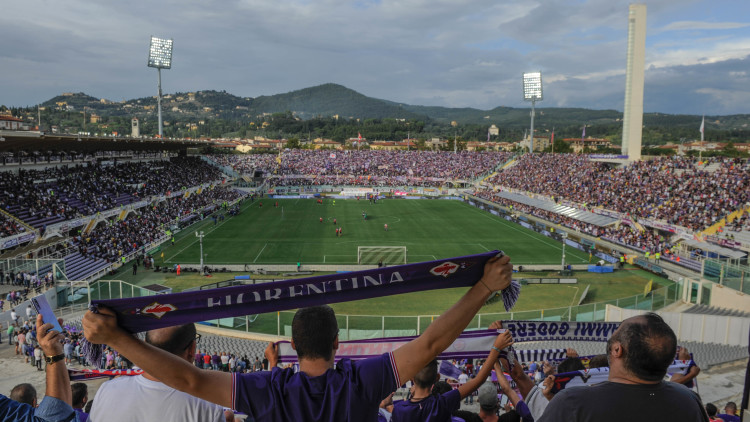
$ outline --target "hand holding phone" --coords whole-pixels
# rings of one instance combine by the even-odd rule
[[[42,315],[44,323],[48,323],[53,325],[52,329],[62,334],[63,330],[59,323],[57,318],[51,308],[44,294],[42,294],[31,299],[32,304],[38,313]]]

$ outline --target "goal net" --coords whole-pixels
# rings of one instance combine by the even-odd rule
[[[367,265],[376,265],[381,262],[385,265],[399,265],[407,263],[407,248],[404,246],[359,246],[357,255],[358,259],[358,264]]]

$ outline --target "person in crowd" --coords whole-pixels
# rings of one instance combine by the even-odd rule
[[[98,313],[88,312],[83,318],[84,332],[88,340],[95,344],[105,343],[126,355],[133,363],[159,378],[164,383],[192,395],[250,415],[257,421],[286,420],[309,420],[326,421],[343,420],[360,421],[375,420],[379,403],[451,344],[465,328],[492,293],[507,288],[511,281],[512,266],[508,256],[490,258],[485,266],[483,276],[457,303],[438,318],[418,337],[395,350],[378,357],[354,361],[343,359],[334,366],[335,351],[338,347],[338,328],[334,312],[330,307],[320,306],[298,310],[292,322],[292,347],[296,350],[299,360],[299,370],[274,368],[271,372],[256,372],[247,374],[201,371],[188,362],[135,338],[117,326],[116,314],[103,306]],[[272,367],[276,367],[278,360],[278,347],[270,344],[265,351]]]
[[[157,367],[151,367],[141,375],[118,377],[104,383],[98,388],[90,415],[91,422],[104,421],[141,421],[150,420],[157,414],[160,421],[234,421],[233,414],[226,416],[222,407],[177,390],[162,383],[152,374],[158,374],[161,370]],[[145,342],[162,353],[174,356],[182,362],[187,362],[197,371],[204,372],[192,366],[198,337],[193,323],[147,331]]]
[[[10,394],[10,398],[20,403],[24,403],[29,405],[33,407],[37,407],[37,393],[35,388],[31,384],[27,383],[17,384],[11,391]]]
[[[75,383],[71,384],[72,394],[72,406],[75,412],[76,417],[75,422],[87,422],[89,417],[88,413],[83,410],[85,406],[88,401],[88,388],[87,384],[80,382]]]
[[[737,414],[737,406],[735,402],[730,401],[725,405],[724,409],[724,413],[718,414],[716,416],[721,419],[725,422],[740,422],[740,418]]]
[[[36,408],[27,403],[20,403],[0,394],[0,420],[11,422],[37,420],[54,422],[71,421],[74,417],[74,412],[71,406],[72,395],[68,373],[63,361],[64,357],[62,353],[62,333],[52,330],[52,324],[43,322],[41,315],[37,315],[36,322],[36,328],[38,341],[43,351],[47,362],[46,369],[46,392],[44,398]]]
[[[509,401],[513,406],[514,410],[520,415],[523,422],[534,422],[534,419],[527,405],[518,394],[511,386],[510,383],[504,374],[504,368],[501,362],[497,362],[495,365],[497,375],[498,383],[503,394],[508,397]]]
[[[686,347],[682,346],[678,348],[677,359],[690,362],[688,367],[686,373],[677,373],[673,374],[670,380],[681,384],[691,389],[695,386],[695,379],[700,372],[700,369],[691,356]]]
[[[648,313],[624,320],[606,344],[610,364],[609,381],[595,386],[567,388],[557,394],[549,403],[539,421],[585,421],[606,419],[612,421],[630,421],[634,420],[649,421],[677,420],[707,422],[708,417],[699,397],[693,392],[681,385],[663,380],[669,365],[673,362],[677,345],[675,333],[658,314]]]
[[[500,351],[510,346],[513,342],[509,330],[497,336],[485,362],[474,378],[455,389],[438,396],[432,394],[433,387],[440,377],[438,370],[438,361],[434,360],[416,374],[412,380],[414,387],[411,399],[394,402],[392,421],[396,422],[440,421],[450,417],[451,413],[460,408],[460,402],[479,388],[491,373],[494,364],[498,359]]]
[[[495,422],[499,420],[498,413],[499,407],[499,403],[496,386],[494,384],[485,382],[481,387],[480,386],[478,400],[480,408],[479,411],[479,416],[483,422]],[[498,379],[503,376],[502,373],[498,373]]]
[[[711,403],[707,403],[706,406],[706,410],[709,420],[709,422],[724,422],[724,420],[720,418],[717,417],[718,410],[716,406]]]

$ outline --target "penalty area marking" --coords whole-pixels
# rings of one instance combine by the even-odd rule
[[[410,255],[410,257],[431,257],[433,261],[434,260],[438,260],[436,256],[434,255],[426,255],[412,254],[414,255]]]
[[[570,306],[573,306],[574,302],[575,302],[579,292],[579,287],[577,286],[575,286],[576,292],[575,292],[572,300]],[[570,287],[574,287],[572,286],[567,286]]]
[[[254,263],[256,263],[258,259],[261,255],[265,249],[267,245],[267,243],[265,243],[264,246],[258,254],[253,262]]]

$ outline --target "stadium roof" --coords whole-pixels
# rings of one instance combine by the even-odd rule
[[[615,223],[617,219],[583,210],[577,209],[572,207],[561,205],[552,201],[526,197],[526,196],[519,194],[501,191],[496,193],[497,196],[513,201],[565,216],[590,224],[603,227]]]
[[[747,253],[736,250],[725,248],[711,243],[705,242],[700,242],[695,240],[691,238],[684,238],[682,242],[692,247],[701,249],[704,251],[712,252],[722,256],[726,256],[735,259],[743,258],[748,254]]]

